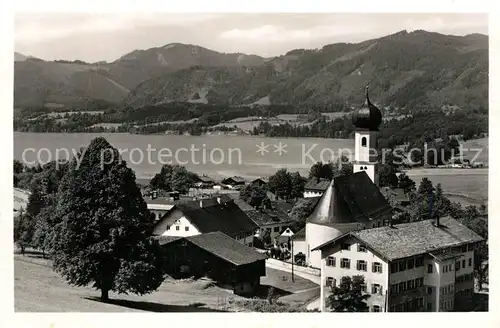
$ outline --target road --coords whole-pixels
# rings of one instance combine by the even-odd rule
[[[296,275],[305,279],[309,280],[314,283],[318,285],[320,285],[321,277],[305,273],[294,271],[294,275]],[[266,267],[273,269],[284,271],[291,273],[291,269],[285,267],[274,265],[268,261],[266,261]],[[307,310],[310,310],[319,309],[320,305],[320,298],[317,298],[317,299],[311,302],[306,306]],[[306,291],[302,291],[300,292],[304,292]]]

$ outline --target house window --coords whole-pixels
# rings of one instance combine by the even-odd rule
[[[366,293],[367,289],[367,284],[365,283],[361,285],[361,291]]]
[[[362,271],[367,271],[367,262],[363,260],[358,260],[357,263],[357,270]]]
[[[326,286],[334,287],[336,286],[336,282],[335,278],[331,277],[327,277],[326,282]]]
[[[377,284],[372,284],[372,294],[382,294],[382,289],[381,285]]]
[[[449,266],[445,265],[443,267],[443,273],[446,273],[448,271],[448,267]]]
[[[398,286],[397,284],[394,284],[390,285],[390,294],[392,295],[396,295],[398,292]]]
[[[350,250],[350,245],[346,243],[342,243],[341,246],[341,250]]]
[[[470,258],[469,257],[468,262],[469,267],[472,266],[472,258]]]
[[[398,262],[392,262],[390,265],[390,269],[391,273],[397,273],[398,271]]]
[[[461,247],[461,252],[463,253],[467,252],[467,244],[463,245]]]
[[[344,268],[349,269],[350,267],[350,260],[346,258],[342,258],[341,261],[341,268]]]
[[[452,271],[452,266],[450,263],[448,266],[448,271]]]
[[[433,273],[433,268],[432,264],[428,264],[428,273],[431,274]]]
[[[331,266],[335,267],[336,265],[336,258],[332,256],[329,256],[327,260],[327,266]]]
[[[409,280],[407,283],[407,289],[409,290],[414,289],[414,280]]]
[[[474,250],[474,245],[475,244],[471,243],[467,245],[467,249],[469,252]]]
[[[460,261],[456,261],[455,266],[455,270],[458,271],[460,270]]]
[[[409,259],[407,260],[407,264],[408,270],[410,270],[414,268],[414,258]]]
[[[423,298],[418,298],[416,301],[416,308],[418,309],[422,307],[423,305]]]
[[[185,229],[185,231],[189,231],[189,226],[186,226]]]
[[[380,310],[380,306],[376,305],[375,304],[372,308],[372,312],[381,312]]]
[[[406,292],[406,282],[400,282],[399,284],[399,288],[398,288],[400,293],[404,292],[405,290]]]
[[[415,267],[420,267],[424,265],[424,260],[423,256],[418,256],[420,257],[416,257],[415,262]]]
[[[362,147],[366,147],[367,145],[367,139],[366,137],[362,137],[361,141],[361,145]]]
[[[403,261],[399,261],[399,271],[405,271],[406,269],[406,264],[407,264],[405,260],[401,260]]]
[[[362,244],[358,244],[358,252],[367,252],[366,246]]]
[[[378,262],[374,262],[372,265],[372,272],[378,273],[382,273],[382,264]]]
[[[280,228],[278,227],[274,227],[274,232],[279,232]]]
[[[415,288],[417,288],[422,287],[423,285],[423,278],[416,278],[415,280],[414,278]]]
[[[430,311],[428,312],[432,311],[432,303],[428,302],[426,305],[427,311]]]
[[[170,225],[167,225],[166,230],[169,231],[170,229]]]
[[[464,260],[466,259],[462,260],[462,268],[465,268],[466,266],[466,260]]]
[[[430,295],[431,295],[433,290],[432,287],[427,287],[427,294]]]
[[[176,231],[179,231],[180,230],[180,226],[176,226]]]

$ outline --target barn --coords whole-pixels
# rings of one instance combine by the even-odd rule
[[[159,242],[167,253],[167,273],[176,278],[189,277],[207,277],[217,282],[219,286],[232,290],[235,294],[248,296],[254,294],[260,285],[260,277],[266,275],[265,262],[267,257],[253,249],[238,242],[224,233],[218,231],[186,237],[165,236],[159,237]]]

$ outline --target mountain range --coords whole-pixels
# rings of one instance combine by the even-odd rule
[[[296,49],[280,56],[269,58],[238,53],[221,53],[198,46],[178,43],[172,43],[162,47],[133,51],[112,62],[87,63],[80,61],[46,61],[16,53],[14,77],[14,107],[49,106],[73,106],[89,100],[98,100],[113,104],[137,108],[175,101],[234,105],[267,104],[291,104],[300,106],[341,104],[354,105],[362,101],[364,85],[370,85],[371,98],[377,103],[386,106],[421,108],[454,105],[462,108],[475,107],[488,107],[488,36],[480,34],[456,36],[418,30],[413,32],[402,31],[391,35],[358,43],[339,43],[327,45],[320,49]]]

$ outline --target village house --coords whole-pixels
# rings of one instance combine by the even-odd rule
[[[330,183],[330,180],[321,178],[310,178],[306,183],[304,187],[303,197],[305,198],[316,197],[322,196],[325,191],[328,187]]]
[[[231,189],[239,189],[243,187],[246,183],[246,181],[244,178],[237,176],[232,176],[234,177],[229,177],[222,180],[221,183],[223,185]]]
[[[187,237],[206,233],[219,231],[242,243],[251,247],[253,246],[253,238],[259,227],[248,217],[246,213],[239,208],[231,198],[226,195],[220,195],[212,198],[175,204],[156,224],[154,228],[153,235],[158,236],[168,236]]]
[[[290,226],[293,222],[286,212],[276,208],[272,209],[256,209],[241,199],[235,199],[234,202],[258,227],[258,234],[262,239],[264,235],[269,234],[270,242],[273,243],[277,237],[279,237],[283,230]]]
[[[371,312],[412,312],[427,311],[431,312],[462,311],[470,311],[474,285],[473,275],[475,246],[484,239],[454,219],[446,217],[434,220],[426,220],[371,229],[351,231],[341,235],[313,249],[321,251],[321,310],[325,311],[325,300],[329,293],[330,287],[338,285],[344,276],[364,275],[366,284],[363,292],[370,294],[367,303]]]
[[[259,186],[260,187],[266,186],[269,181],[269,178],[267,177],[260,177],[251,181],[250,184]]]
[[[166,261],[167,273],[175,277],[207,277],[213,280],[220,286],[232,290],[235,294],[249,296],[253,295],[260,285],[260,277],[267,275],[265,261],[267,257],[251,248],[240,243],[222,232],[217,231],[186,237],[163,236],[159,238],[159,243],[167,251]]]
[[[213,188],[216,184],[216,182],[212,179],[209,177],[205,175],[202,175],[198,176],[198,181],[193,185],[197,188],[206,189]]]

